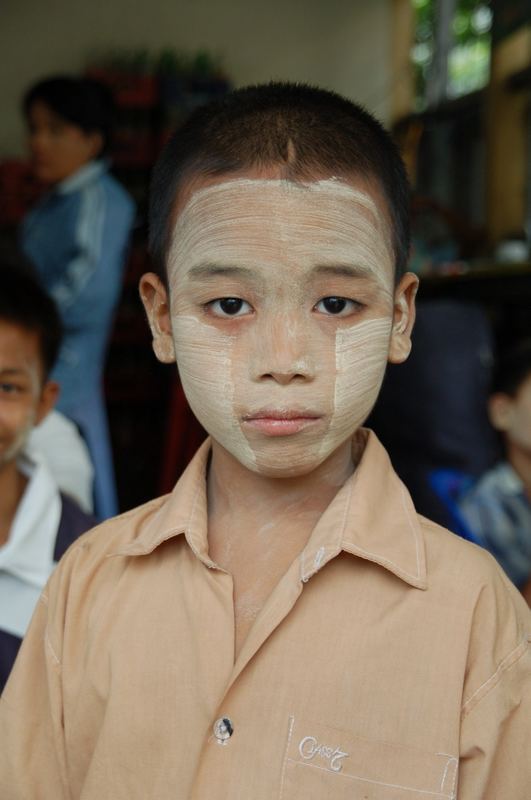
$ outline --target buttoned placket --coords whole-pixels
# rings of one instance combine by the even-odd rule
[[[212,776],[234,774],[240,753],[246,750],[245,730],[249,728],[251,708],[245,710],[242,718],[240,683],[247,668],[274,632],[290,614],[306,585],[342,551],[382,564],[413,585],[424,588],[424,577],[407,574],[402,565],[386,560],[379,552],[370,552],[354,543],[366,541],[361,534],[363,529],[356,526],[357,509],[352,503],[353,487],[358,479],[355,473],[336,496],[319,521],[302,553],[293,562],[273,591],[255,620],[236,660],[228,655],[234,652],[235,629],[232,576],[212,561],[208,555],[207,530],[207,512],[204,480],[196,486],[187,518],[170,528],[167,523],[177,521],[170,512],[171,503],[160,509],[160,518],[151,522],[149,532],[121,553],[131,555],[148,554],[168,539],[181,535],[186,539],[191,558],[198,561],[209,579],[217,584],[215,591],[226,625],[221,632],[217,628],[216,636],[222,652],[209,654],[212,659],[221,656],[216,679],[205,694],[210,697],[202,709],[209,715],[205,722],[203,743],[198,757],[195,778],[190,790],[191,800],[201,800],[211,792]],[[365,493],[362,488],[361,494],[366,505]],[[207,642],[208,631],[202,631]],[[412,527],[412,542],[416,535]]]
[[[211,726],[208,731],[199,762],[198,771],[191,795],[192,800],[202,800],[209,778],[228,767],[228,763],[238,758],[240,721],[233,711],[231,699],[238,686],[238,681],[253,658],[258,656],[260,650],[267,640],[289,615],[308,582],[331,560],[341,552],[340,544],[342,531],[340,526],[333,543],[327,547],[312,541],[313,535],[304,551],[294,560],[288,570],[272,592],[250,630],[232,669],[231,674],[214,713]],[[208,559],[194,547],[194,552],[207,568],[225,579],[228,574]],[[350,490],[345,497],[345,509],[341,512],[344,520],[350,499]]]

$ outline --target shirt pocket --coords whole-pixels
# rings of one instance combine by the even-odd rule
[[[311,721],[306,718],[291,716],[283,764],[279,800],[414,800],[455,800],[458,763],[457,757],[440,753],[434,753],[390,743],[364,739],[348,732]]]

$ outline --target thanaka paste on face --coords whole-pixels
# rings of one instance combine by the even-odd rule
[[[23,426],[17,432],[15,437],[5,451],[0,451],[0,469],[15,460],[22,454],[30,434],[35,426],[36,414],[32,411],[27,416]]]
[[[184,391],[196,416],[213,438],[250,470],[277,477],[305,474],[319,465],[353,434],[371,410],[383,379],[392,327],[393,291],[393,264],[388,223],[370,196],[336,179],[301,185],[285,181],[239,179],[211,185],[194,193],[177,219],[169,255],[172,326],[176,355]],[[322,326],[329,324],[307,304],[314,267],[328,267],[353,269],[369,277],[378,295],[377,317],[358,322],[355,315],[327,331]],[[206,273],[214,266],[249,271],[245,300],[256,296],[257,309],[250,325],[241,318],[237,333],[222,333],[219,323],[188,299],[195,269]],[[246,428],[242,418],[265,408],[280,411],[304,411],[321,415],[320,423],[289,437],[269,438]],[[238,291],[226,291],[220,296],[241,296],[241,283]]]
[[[343,330],[338,330],[336,334],[336,373],[334,403],[334,424],[329,428],[334,429],[334,439],[343,441],[363,424],[372,409],[380,389],[385,371],[391,331],[391,319],[380,318],[367,321]],[[324,438],[323,450],[328,450],[330,443]]]
[[[30,384],[29,388],[33,401],[28,407],[23,418],[19,420],[19,426],[13,438],[3,451],[0,447],[0,469],[16,460],[22,453],[30,434],[36,423],[37,414],[35,406],[41,390],[41,379],[39,365],[28,359],[24,358],[16,363],[16,368],[24,370],[26,379]],[[21,335],[17,325],[2,321],[1,324],[14,339],[9,338],[5,347],[14,349],[14,353],[18,354],[17,339]],[[13,363],[10,358],[5,367],[13,369]],[[2,438],[2,422],[0,413],[0,442]],[[4,367],[4,364],[0,364],[0,369]]]
[[[171,319],[180,377],[189,404],[199,421],[208,433],[232,452],[238,452],[237,459],[249,466],[254,465],[254,455],[243,433],[239,422],[234,413],[234,384],[232,378],[233,367],[232,348],[233,338],[216,332],[215,341],[212,327],[191,316],[176,315]],[[226,441],[232,442],[232,448],[227,447]]]

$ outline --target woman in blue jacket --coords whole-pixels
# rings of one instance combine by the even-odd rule
[[[112,120],[112,99],[106,87],[89,79],[58,77],[41,81],[27,92],[23,105],[29,131],[29,143],[34,171],[40,180],[50,185],[50,190],[34,210],[27,215],[22,225],[22,247],[35,266],[41,282],[58,305],[65,330],[65,339],[53,376],[62,386],[58,408],[78,425],[89,446],[95,469],[95,510],[101,519],[117,512],[116,494],[110,442],[102,386],[102,378],[106,349],[115,310],[120,295],[124,262],[134,215],[133,203],[127,193],[109,173],[105,158]]]

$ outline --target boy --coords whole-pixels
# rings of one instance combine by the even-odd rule
[[[47,378],[60,344],[61,326],[54,304],[29,275],[10,269],[1,269],[2,290],[0,297],[0,691],[4,686],[37,601],[54,565],[74,539],[91,526],[93,519],[84,514],[72,500],[61,494],[47,465],[37,454],[26,449],[28,438],[35,425],[39,424],[51,410],[58,393],[58,385]]]
[[[162,275],[146,274],[140,283],[158,359],[177,362],[189,403],[210,436],[170,495],[97,528],[69,551],[44,593],[18,665],[5,693],[1,715],[0,786],[6,800],[34,796],[38,785],[49,798],[181,798],[234,800],[455,797],[459,780],[459,798],[525,800],[531,780],[530,759],[524,756],[529,729],[529,611],[489,555],[419,517],[375,436],[360,428],[377,396],[387,361],[402,362],[409,352],[417,278],[403,272],[408,250],[407,187],[403,165],[389,137],[369,115],[334,94],[304,86],[274,84],[241,90],[195,114],[173,138],[156,168],[152,187],[151,248]]]
[[[27,91],[23,104],[33,168],[38,178],[50,186],[50,190],[25,219],[22,228],[22,247],[34,266],[41,281],[58,306],[66,333],[53,376],[62,385],[58,408],[76,423],[87,442],[95,468],[95,505],[98,518],[110,517],[117,511],[112,460],[102,388],[102,378],[106,349],[115,310],[121,291],[124,262],[134,215],[133,203],[121,185],[109,174],[107,160],[113,117],[112,96],[104,85],[89,79],[60,76],[41,80]]]
[[[489,470],[461,500],[460,511],[471,530],[497,559],[511,579],[531,604],[531,340],[524,340],[502,355],[494,372],[491,395],[489,399],[489,414],[493,427],[504,437],[505,459]]]

